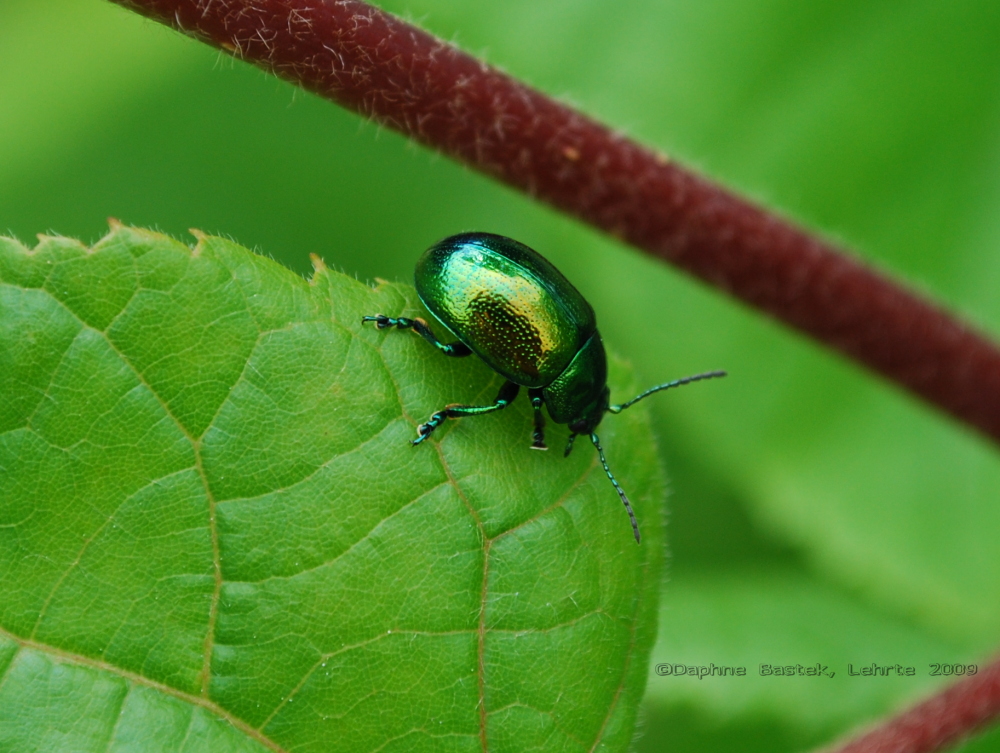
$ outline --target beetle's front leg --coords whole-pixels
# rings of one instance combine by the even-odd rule
[[[394,318],[381,314],[371,316],[363,316],[362,324],[370,321],[375,323],[378,330],[393,327],[401,329],[412,329],[446,355],[456,357],[469,356],[472,352],[463,342],[456,342],[448,344],[441,342],[433,333],[425,321],[419,317],[413,319],[402,317]]]
[[[417,445],[424,441],[436,428],[448,418],[457,418],[467,416],[482,415],[504,409],[515,399],[521,387],[513,382],[507,381],[501,388],[493,404],[486,406],[451,405],[436,413],[425,423],[418,426],[418,439],[412,440],[411,444]]]
[[[534,412],[534,429],[532,437],[533,441],[530,449],[539,450],[547,450],[544,440],[544,417],[542,413],[542,408],[544,401],[541,389],[534,388],[529,390],[529,394]]]
[[[578,433],[571,431],[568,440],[566,447],[564,451],[564,457],[568,457],[571,453],[573,448],[575,439]]]

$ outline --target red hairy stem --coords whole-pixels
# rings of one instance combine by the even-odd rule
[[[943,750],[958,742],[1000,714],[1000,660],[995,660],[978,673],[955,683],[931,698],[892,718],[841,746],[828,749],[830,753],[930,753]]]
[[[785,220],[684,169],[660,155],[413,26],[358,0],[115,0],[139,12],[221,48],[532,195],[698,277],[858,361],[996,440],[1000,438],[1000,351],[988,338],[929,302]]]

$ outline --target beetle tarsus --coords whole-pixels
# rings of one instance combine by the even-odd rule
[[[362,317],[362,324],[369,322],[374,322],[378,330],[380,330],[396,326],[401,329],[409,328],[413,326],[413,320],[401,317],[397,318],[389,317],[383,314],[377,314],[373,316],[366,316]]]
[[[411,440],[411,444],[414,446],[418,445],[428,438],[431,434],[443,421],[447,416],[442,412],[437,412],[428,421],[420,425],[417,430],[418,436],[416,440]]]

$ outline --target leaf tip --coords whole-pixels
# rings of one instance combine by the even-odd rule
[[[125,226],[118,218],[112,217],[108,217],[107,221],[109,228],[112,233],[122,230]]]
[[[209,239],[209,235],[197,228],[189,228],[188,233],[194,237],[197,242],[191,249],[191,254],[192,258],[196,258],[200,257],[203,249],[203,244]]]
[[[69,238],[56,233],[39,233],[35,235],[39,242],[34,248],[29,250],[29,254],[33,255],[38,253],[44,249],[59,248],[72,248],[76,251],[81,251],[85,254],[91,253],[91,249],[88,246],[77,239]]]
[[[327,269],[328,269],[323,259],[315,253],[310,253],[310,258],[313,268],[313,274],[308,283],[315,285],[317,276],[327,273]]]

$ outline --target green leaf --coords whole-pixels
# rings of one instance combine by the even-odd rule
[[[0,575],[0,749],[26,751],[474,750],[625,751],[645,682],[655,623],[663,546],[661,509],[664,487],[645,413],[633,410],[602,426],[602,440],[640,518],[645,540],[636,547],[625,514],[592,451],[530,453],[531,410],[523,399],[501,414],[447,424],[420,448],[407,445],[419,422],[447,403],[490,401],[501,380],[476,359],[444,359],[413,334],[361,326],[364,314],[418,315],[422,311],[411,287],[385,283],[373,289],[319,265],[309,282],[227,240],[202,236],[193,250],[160,234],[119,227],[91,249],[65,238],[45,238],[33,251],[0,238]],[[621,364],[612,363],[612,390],[621,395],[634,388]],[[549,425],[553,447],[567,430]]]

